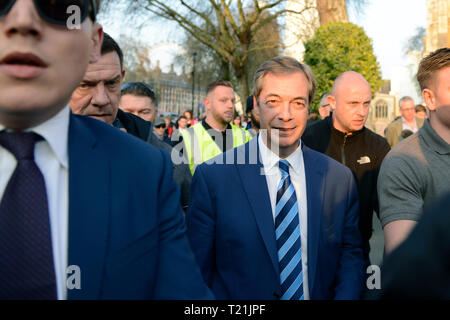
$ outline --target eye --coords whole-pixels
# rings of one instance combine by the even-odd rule
[[[274,106],[278,104],[279,102],[280,101],[274,98],[271,98],[266,100],[266,104],[268,104],[270,106]]]
[[[295,101],[292,103],[295,108],[300,109],[304,108],[306,106],[304,102],[302,101]]]
[[[111,82],[106,82],[106,85],[109,87],[114,88],[118,83],[115,81],[109,81]]]
[[[84,89],[88,88],[90,85],[86,83],[81,83],[79,86],[79,88]]]

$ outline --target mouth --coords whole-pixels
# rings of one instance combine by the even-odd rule
[[[280,135],[288,135],[295,131],[296,128],[295,127],[293,128],[275,128],[273,129],[279,130]]]
[[[107,117],[111,116],[111,114],[91,114],[88,116],[93,117],[100,118]]]
[[[40,75],[43,71],[48,66],[42,59],[35,55],[31,53],[24,53],[17,52],[9,54],[0,61],[0,68],[7,74],[13,77],[23,79],[27,79],[34,78]]]
[[[94,119],[111,124],[113,124],[109,121],[112,119],[108,119],[112,116],[108,114],[95,115],[97,114],[84,114]]]

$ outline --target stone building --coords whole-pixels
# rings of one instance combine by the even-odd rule
[[[450,35],[449,31],[450,23],[450,0],[427,0],[426,4],[427,6],[427,22],[426,35],[424,41],[424,56],[440,48],[445,47],[449,47],[450,43]]]
[[[181,74],[179,75],[174,71],[173,63],[168,73],[163,72],[157,63],[156,67],[151,72],[151,77],[147,81],[153,88],[157,96],[159,112],[162,113],[172,112],[180,114],[187,109],[191,110],[194,109],[194,117],[204,112],[203,107],[201,103],[205,94],[204,90],[197,88],[194,89],[194,99],[192,99],[192,79],[191,74],[186,74],[184,67]],[[194,104],[194,108],[192,108],[192,104]]]
[[[398,100],[396,96],[391,94],[391,84],[390,80],[385,80],[383,85],[374,95],[372,99],[369,111],[368,120],[367,118],[366,126],[380,135],[384,137],[384,131],[387,126],[398,114]]]

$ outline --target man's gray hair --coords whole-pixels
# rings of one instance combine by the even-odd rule
[[[285,75],[300,72],[304,74],[307,80],[308,84],[308,105],[311,104],[315,94],[316,86],[313,70],[307,65],[302,63],[291,57],[285,56],[279,56],[266,61],[259,67],[255,74],[253,81],[253,94],[257,100],[262,90],[263,82],[263,78],[269,73],[277,75]]]
[[[412,98],[409,96],[403,96],[399,101],[399,107],[401,110],[401,106],[404,101],[412,100],[414,104],[414,102],[413,98]]]
[[[319,107],[323,106],[324,105],[328,104],[327,98],[331,95],[331,92],[327,92],[329,93],[325,93],[322,97],[319,103]]]

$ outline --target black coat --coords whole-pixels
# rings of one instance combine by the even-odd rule
[[[390,147],[386,139],[366,128],[352,134],[348,135],[335,129],[332,123],[332,115],[324,119],[313,123],[307,127],[302,137],[302,141],[309,147],[328,156],[345,165],[351,170],[356,180],[359,194],[360,212],[360,219],[359,223],[360,231],[366,246],[365,251],[367,257],[369,252],[368,242],[372,234],[372,219],[374,211],[378,213],[377,180],[380,166],[385,156],[389,151]]]
[[[130,113],[125,112],[119,109],[118,112],[117,117],[120,121],[128,133],[131,134],[140,139],[147,142],[157,148],[165,150],[170,156],[172,153],[172,147],[156,137],[156,136],[153,132],[153,123],[142,119]],[[190,188],[192,177],[189,167],[187,163],[173,164],[173,177],[180,188],[181,194],[180,203],[185,211],[187,207],[190,199]]]

